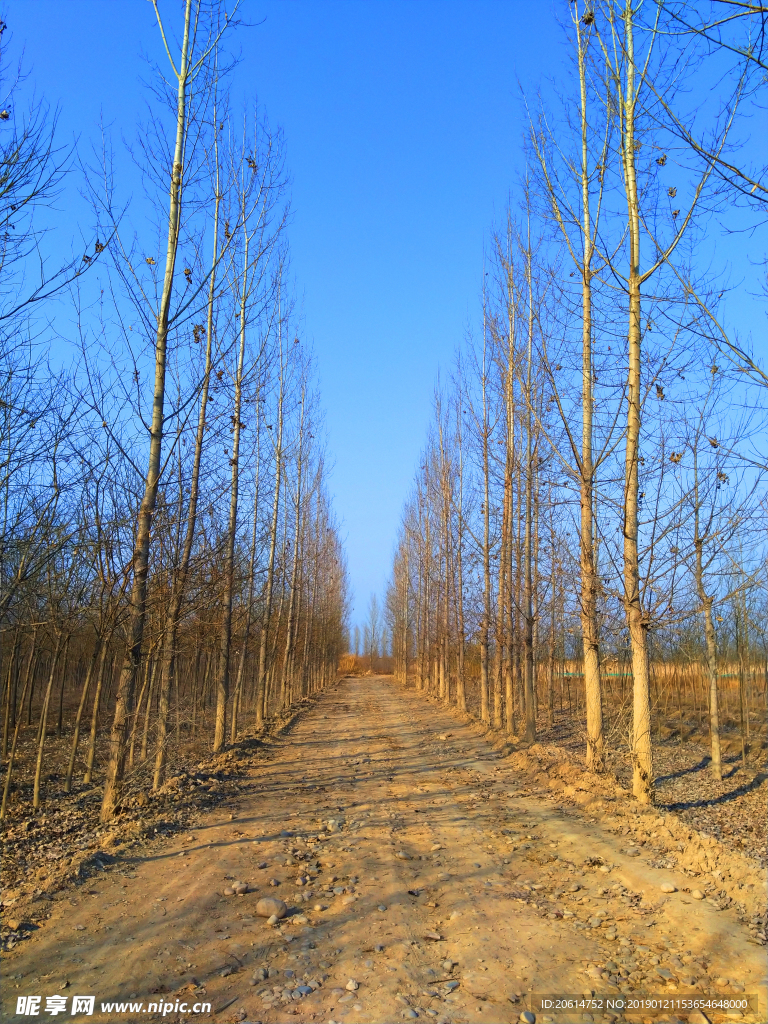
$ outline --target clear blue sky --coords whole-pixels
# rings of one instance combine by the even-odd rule
[[[560,74],[566,51],[556,17],[568,14],[565,0],[244,0],[243,15],[256,26],[239,32],[243,61],[235,74],[241,90],[259,98],[271,121],[285,130],[294,212],[289,236],[305,331],[317,354],[333,469],[331,488],[342,525],[356,601],[354,619],[362,620],[371,590],[383,592],[400,515],[430,418],[430,404],[438,367],[449,368],[454,352],[477,315],[484,242],[521,170],[524,119],[518,81],[533,95],[546,76]],[[23,42],[36,90],[61,108],[63,135],[79,134],[83,153],[94,139],[100,114],[114,126],[115,140],[131,138],[147,97],[141,80],[151,77],[140,53],[161,59],[152,6],[147,0],[6,0],[1,6],[17,46]],[[173,3],[163,0],[162,8],[172,17]]]
[[[257,26],[239,32],[243,60],[235,75],[241,88],[257,95],[272,122],[285,130],[294,209],[290,235],[294,271],[307,335],[316,349],[328,429],[335,508],[342,521],[358,618],[362,617],[371,591],[383,592],[401,510],[425,436],[437,367],[447,367],[477,309],[484,239],[494,217],[501,213],[521,159],[522,113],[517,78],[534,85],[562,40],[548,0],[527,3],[516,0],[244,0],[243,15]],[[81,151],[86,155],[101,116],[129,140],[147,99],[140,80],[150,77],[141,52],[160,58],[152,5],[144,0],[12,0],[2,5],[16,48],[23,43],[35,90],[60,107],[63,135],[79,134]]]

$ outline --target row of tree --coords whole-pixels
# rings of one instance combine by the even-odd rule
[[[321,418],[311,356],[299,337],[290,296],[286,224],[288,205],[282,140],[256,109],[236,116],[227,94],[235,66],[225,52],[238,12],[203,0],[184,0],[179,25],[167,24],[153,0],[165,58],[135,154],[141,181],[140,224],[120,201],[115,157],[106,146],[81,181],[93,208],[93,238],[84,252],[30,286],[34,258],[43,250],[48,202],[69,182],[74,162],[56,147],[56,120],[43,105],[24,115],[19,102],[1,127],[4,228],[2,269],[0,435],[3,519],[0,555],[4,787],[2,815],[7,811],[19,741],[36,728],[32,807],[43,802],[46,740],[52,729],[71,740],[64,792],[70,792],[80,771],[86,784],[103,775],[103,820],[119,809],[128,775],[161,787],[170,758],[193,736],[221,751],[246,723],[252,725],[332,680],[346,640],[347,578],[339,534],[327,493]],[[79,350],[73,367],[55,371],[43,354],[55,332]]]
[[[766,491],[752,441],[765,435],[759,402],[768,380],[749,352],[720,325],[724,287],[699,257],[718,214],[753,215],[765,198],[765,177],[734,140],[740,117],[754,112],[764,75],[759,39],[766,10],[736,3],[730,19],[707,18],[698,4],[605,0],[569,4],[572,74],[558,108],[529,109],[528,170],[504,225],[493,234],[483,278],[482,328],[457,357],[450,380],[436,389],[433,425],[402,520],[387,603],[397,673],[457,704],[499,729],[535,740],[539,711],[552,720],[554,679],[569,664],[583,678],[587,765],[596,772],[605,769],[605,688],[609,662],[631,666],[633,789],[639,801],[653,801],[652,664],[694,630],[707,683],[713,771],[721,777],[718,674],[731,625],[741,663],[766,656],[768,567],[765,542]],[[741,713],[749,715],[741,685]]]

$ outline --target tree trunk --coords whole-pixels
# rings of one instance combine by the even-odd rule
[[[239,449],[240,445],[243,372],[245,352],[247,295],[248,291],[248,264],[250,240],[243,201],[243,220],[244,242],[242,289],[240,297],[240,341],[235,380],[235,394],[233,418],[233,442],[231,460],[230,508],[225,550],[224,587],[219,662],[216,686],[217,697],[213,751],[217,754],[224,748],[226,733],[226,716],[229,687],[229,675],[232,611],[234,587],[234,552],[237,527],[239,484]]]
[[[588,769],[600,773],[605,770],[604,735],[597,613],[597,572],[595,561],[593,510],[595,471],[593,461],[593,432],[592,297],[593,227],[591,218],[589,185],[586,62],[585,47],[581,32],[581,23],[576,19],[579,76],[582,161],[580,173],[581,180],[584,250],[582,272],[582,444],[580,474],[580,562],[581,580],[580,613],[582,633],[587,734],[586,764]]]
[[[56,629],[56,637],[55,646],[49,670],[49,677],[44,696],[41,712],[33,795],[33,809],[38,811],[40,804],[40,795],[43,752],[45,741],[48,710],[56,671],[62,646],[62,634]],[[67,636],[66,646],[70,640]]]
[[[258,518],[259,492],[260,427],[257,417],[256,460],[256,468],[253,511],[253,525],[251,541],[251,551],[249,569],[248,591],[245,612],[244,632],[236,682],[231,724],[230,742],[235,743],[237,736],[239,708],[244,684],[245,667],[253,613],[254,585],[254,578],[256,558]]]
[[[103,686],[108,648],[108,641],[104,640],[102,648],[92,711],[88,753],[86,760],[86,769],[83,780],[85,784],[91,783],[94,763],[98,724],[98,719],[101,695]]]
[[[486,327],[484,322],[483,333],[482,400],[483,406],[482,441],[483,469],[483,546],[482,550],[483,572],[483,606],[480,637],[480,654],[481,666],[480,681],[481,721],[485,724],[490,724],[489,693],[489,636],[491,613],[490,539],[490,522],[489,437],[489,421],[487,403]],[[483,301],[485,306],[485,295]]]
[[[176,107],[176,134],[170,188],[170,200],[167,243],[163,288],[159,307],[155,349],[155,377],[148,466],[144,491],[138,517],[133,562],[133,579],[130,602],[129,642],[121,672],[110,739],[108,764],[101,810],[101,821],[109,820],[119,802],[125,766],[127,729],[132,716],[135,687],[140,665],[145,621],[151,526],[156,503],[160,472],[163,434],[167,335],[180,228],[183,164],[186,121],[186,101],[192,0],[186,0]]]
[[[5,760],[8,752],[8,744],[11,722],[12,704],[15,704],[11,698],[14,676],[21,636],[21,631],[18,627],[15,632],[14,642],[11,651],[6,678],[5,704],[2,745],[2,759]]]
[[[532,291],[532,253],[530,245],[530,221],[526,270],[528,290],[528,352],[526,386],[526,417],[525,422],[526,438],[525,509],[524,542],[524,665],[525,717],[526,727],[524,737],[529,744],[536,740],[536,711],[534,689],[534,619],[533,596],[533,500],[534,478],[534,455],[532,413],[533,398],[532,391],[532,352],[534,319]]]
[[[650,689],[646,623],[641,602],[638,545],[640,430],[641,424],[641,323],[640,224],[635,162],[635,77],[633,27],[634,12],[628,2],[624,16],[627,63],[626,94],[623,98],[624,128],[622,139],[622,157],[628,209],[628,222],[630,250],[628,324],[627,422],[626,430],[623,537],[624,541],[624,602],[631,647],[633,684],[633,792],[639,803],[652,803],[654,799],[654,782],[651,732]]]
[[[161,663],[153,790],[157,790],[164,781],[167,746],[166,742],[170,701],[171,671],[176,652],[177,636],[180,613],[188,576],[196,527],[196,516],[199,493],[199,477],[204,442],[212,365],[213,319],[217,267],[219,259],[219,220],[222,195],[219,178],[218,133],[214,145],[215,162],[214,205],[212,231],[212,257],[208,290],[206,329],[206,354],[198,415],[185,536],[180,563],[173,582],[173,587],[164,627]],[[147,755],[147,734],[148,716],[145,721],[142,745],[142,761]],[[214,122],[216,119],[216,111],[214,106]],[[150,709],[148,704],[147,717]]]
[[[264,617],[261,632],[258,667],[256,701],[257,712],[256,725],[261,726],[268,713],[267,672],[267,654],[269,634],[271,624],[274,588],[274,572],[278,523],[280,490],[282,477],[283,386],[283,357],[281,345],[280,356],[280,379],[279,386],[277,426],[278,431],[275,450],[275,481],[270,529],[269,554],[268,559]]]
[[[294,547],[290,586],[285,646],[281,682],[281,703],[285,706],[288,702],[287,695],[293,683],[291,665],[295,636],[296,607],[298,596],[298,574],[301,545],[301,513],[303,500],[302,493],[304,428],[305,406],[305,393],[302,387],[301,408],[297,465],[296,498],[294,525]],[[374,640],[372,635],[372,652]]]
[[[5,769],[5,780],[3,790],[2,805],[0,809],[0,821],[4,820],[6,813],[12,782],[14,765],[18,739],[22,725],[23,715],[19,714],[16,720],[10,752]],[[32,658],[35,646],[36,626],[33,634],[32,647],[19,705],[21,710],[29,687],[34,674],[30,671],[32,664]]]
[[[92,655],[87,671],[83,687],[76,717],[67,772],[65,781],[64,792],[68,794],[70,793],[79,739],[82,717],[94,670],[98,661],[101,645],[101,637],[97,635]]]

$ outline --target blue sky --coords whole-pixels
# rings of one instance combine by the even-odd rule
[[[371,590],[383,591],[402,505],[409,489],[430,416],[430,403],[438,366],[448,366],[478,308],[484,238],[493,219],[503,208],[521,160],[522,111],[517,79],[536,83],[562,38],[548,4],[498,0],[391,2],[368,0],[245,0],[244,15],[255,27],[239,32],[243,60],[235,75],[241,88],[258,97],[271,121],[284,129],[294,202],[290,235],[293,269],[306,332],[316,351],[327,422],[335,507],[343,525],[357,616],[363,617]],[[77,133],[86,156],[101,115],[117,137],[131,138],[147,97],[140,81],[150,76],[141,54],[160,57],[152,4],[142,0],[13,0],[3,6],[17,48],[22,43],[37,93],[60,105],[63,137]]]
[[[523,166],[524,113],[518,81],[533,95],[546,76],[559,74],[566,51],[555,12],[566,13],[567,4],[540,0],[244,0],[243,14],[254,26],[239,33],[243,61],[235,74],[240,90],[258,98],[273,124],[285,130],[294,213],[290,229],[292,264],[306,335],[315,347],[327,420],[335,508],[342,524],[359,622],[371,591],[383,592],[401,511],[425,437],[437,368],[449,369],[453,354],[477,317],[484,242]],[[161,59],[152,6],[147,0],[7,0],[2,7],[17,46],[23,43],[35,90],[60,107],[63,136],[79,135],[81,151],[87,154],[101,115],[118,138],[131,138],[146,101],[142,80],[151,77],[141,53]],[[173,4],[165,0],[160,7],[173,16]]]

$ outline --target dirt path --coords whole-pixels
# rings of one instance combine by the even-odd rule
[[[247,792],[228,806],[208,813],[193,831],[153,845],[148,855],[122,858],[99,879],[56,899],[47,925],[5,958],[2,1020],[15,1021],[18,996],[41,996],[40,1018],[46,1019],[46,996],[64,996],[68,1008],[57,1020],[190,1020],[176,1005],[212,1004],[197,1018],[221,1021],[394,1021],[417,1018],[450,1021],[512,1022],[533,1008],[536,1021],[727,1019],[710,1009],[705,1017],[678,1012],[603,1015],[603,1010],[550,1012],[536,1008],[535,996],[648,993],[670,999],[762,992],[760,1008],[737,1019],[765,1021],[765,949],[749,944],[746,931],[729,911],[721,912],[683,891],[691,881],[673,871],[657,871],[622,852],[621,840],[578,811],[567,812],[545,797],[518,795],[516,771],[474,729],[388,680],[348,679],[323,697],[265,757],[254,758]],[[288,918],[273,926],[255,914],[261,896],[278,896],[290,907]],[[95,1014],[69,1016],[74,995],[96,996]],[[99,1013],[100,1003],[130,1001],[143,1008]],[[236,880],[254,889],[242,897],[221,895]],[[146,1008],[158,1000],[173,1007],[155,1015]]]

